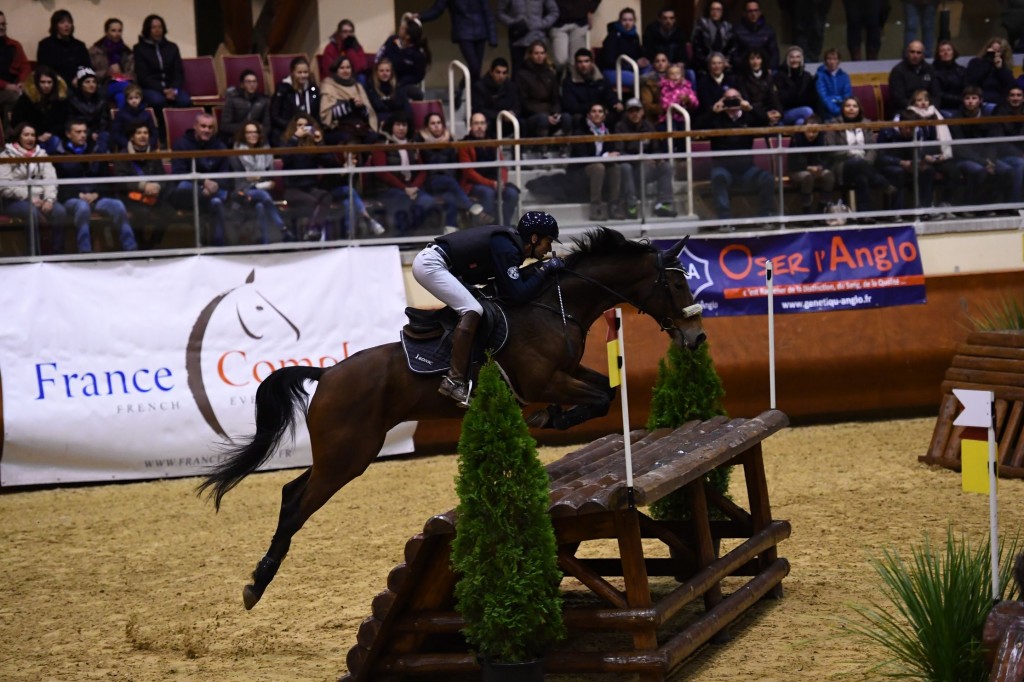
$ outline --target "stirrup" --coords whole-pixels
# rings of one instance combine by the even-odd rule
[[[448,376],[444,376],[438,390],[441,395],[452,398],[461,407],[468,408],[470,403],[470,395],[472,388],[471,382],[467,383],[457,382]]]

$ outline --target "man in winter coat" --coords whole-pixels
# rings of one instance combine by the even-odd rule
[[[196,181],[200,208],[209,212],[213,222],[212,246],[224,246],[225,209],[224,204],[227,199],[227,189],[221,185],[226,181],[206,178]],[[193,129],[189,130],[172,145],[172,151],[203,151],[222,150],[227,148],[216,136],[216,122],[213,115],[205,113],[198,113],[195,119]],[[170,196],[170,202],[178,210],[192,210],[193,203],[193,182],[188,180],[181,180]],[[227,156],[219,157],[199,157],[195,159],[196,172],[206,175],[231,171]],[[175,158],[172,162],[172,174],[186,174],[192,172],[192,158]]]
[[[957,169],[961,177],[964,190],[965,203],[981,203],[1005,200],[1013,175],[1013,168],[998,159],[1000,146],[986,141],[989,137],[995,137],[1002,131],[993,124],[975,124],[971,125],[950,125],[950,131],[954,140],[978,140],[974,143],[953,145],[953,154]],[[983,118],[981,89],[976,86],[967,86],[964,90],[961,107],[956,118],[967,119]]]
[[[659,13],[658,19],[650,24],[644,29],[642,42],[646,58],[649,62],[653,62],[655,55],[663,52],[668,58],[670,63],[684,63],[688,61],[686,50],[687,36],[677,22],[675,10],[670,7],[663,7]]]
[[[574,129],[581,126],[593,104],[598,103],[603,105],[609,116],[617,122],[623,109],[623,105],[608,81],[604,79],[594,63],[592,51],[582,48],[575,53],[573,67],[564,79],[562,87],[562,107],[563,115],[571,115]]]
[[[520,106],[517,88],[510,78],[509,73],[509,65],[504,58],[498,57],[492,61],[490,71],[478,82],[473,87],[473,95],[472,99],[473,113],[481,113],[485,116],[492,131],[497,130],[497,119],[500,111],[506,110],[518,117]],[[507,127],[508,123],[503,121],[502,125]]]
[[[238,85],[229,87],[226,92],[225,104],[220,125],[222,139],[229,140],[233,143],[234,138],[245,123],[254,122],[259,123],[265,131],[270,131],[271,127],[270,110],[270,98],[259,91],[259,82],[256,75],[252,70],[246,69],[240,75]]]
[[[940,102],[941,94],[933,66],[924,60],[924,44],[919,41],[912,41],[907,45],[903,60],[895,65],[889,73],[889,110],[895,112],[903,111],[912,103],[913,93],[920,89],[928,91],[932,102]]]
[[[489,0],[435,0],[434,5],[417,16],[424,23],[437,19],[448,9],[451,20],[451,42],[458,45],[469,70],[471,83],[475,84],[481,77],[485,48],[487,43],[494,47],[498,46],[495,17]]]
[[[26,80],[31,73],[31,68],[21,43],[7,36],[7,20],[4,14],[0,11],[0,125],[5,128],[14,104],[22,93],[22,82]]]
[[[774,71],[780,65],[780,57],[776,33],[773,27],[768,24],[762,12],[759,0],[748,0],[744,5],[744,17],[735,27],[736,47],[736,64],[746,64],[746,54],[754,48],[759,48],[763,50],[766,56],[765,67]]]
[[[517,74],[523,65],[527,48],[534,42],[538,40],[546,41],[548,29],[552,27],[559,17],[559,10],[555,0],[501,0],[498,9],[497,19],[507,27],[512,75]]]

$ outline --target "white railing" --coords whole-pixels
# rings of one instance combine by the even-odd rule
[[[687,215],[692,218],[696,218],[694,207],[693,169],[692,156],[692,138],[688,136],[684,140],[685,149],[684,153],[686,170],[687,198]],[[674,118],[673,114],[677,112],[681,114],[684,120],[684,131],[691,132],[691,120],[689,112],[678,103],[673,103],[669,106],[666,116],[667,132],[673,132]],[[674,154],[674,139],[670,137],[668,141],[668,150],[670,155]]]
[[[617,91],[619,99],[623,100],[622,62],[628,63],[634,75],[633,84],[633,97],[639,98],[639,83],[640,75],[639,66],[637,62],[627,55],[623,54],[616,59],[615,67],[616,71]]]
[[[464,108],[466,129],[468,133],[472,112],[471,100],[472,98],[472,83],[469,70],[465,64],[458,60],[453,60],[449,63],[448,70],[449,114],[449,123],[448,128],[455,136],[456,96],[455,69],[461,70],[463,75],[465,84],[464,96],[465,110]]]

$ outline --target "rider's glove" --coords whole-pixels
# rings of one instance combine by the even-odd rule
[[[554,256],[543,263],[542,270],[545,273],[552,273],[565,267],[563,260],[556,256]]]

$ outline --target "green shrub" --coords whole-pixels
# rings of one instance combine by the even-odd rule
[[[481,371],[473,401],[464,419],[458,448],[460,458],[456,489],[459,498],[456,535],[452,550],[452,565],[459,578],[455,590],[457,609],[466,621],[465,636],[478,655],[487,660],[508,663],[530,661],[543,656],[552,643],[564,636],[556,540],[548,513],[549,481],[519,408],[495,364],[489,361]]]
[[[1024,298],[1009,296],[1004,296],[1000,301],[980,305],[978,314],[968,317],[974,328],[980,331],[1017,331],[1024,330]]]

